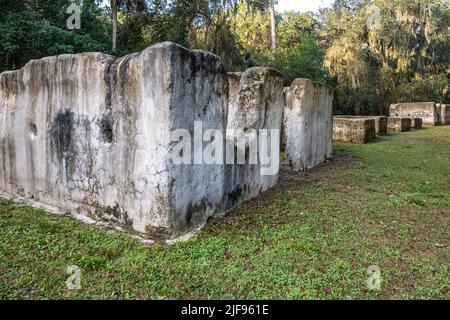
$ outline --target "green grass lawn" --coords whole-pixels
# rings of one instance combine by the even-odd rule
[[[0,205],[0,298],[5,299],[137,299],[379,299],[449,299],[450,151],[450,127],[437,127],[416,132],[398,134],[383,138],[377,143],[366,145],[335,144],[336,158],[307,173],[294,174],[285,170],[281,175],[280,185],[262,196],[239,207],[230,215],[212,220],[198,236],[188,242],[171,245],[145,245],[124,235],[100,229],[66,218],[56,217],[39,210],[2,201]],[[77,265],[82,271],[81,290],[73,291],[66,289],[67,269],[71,265]],[[382,283],[380,292],[367,289],[367,268],[372,265],[380,266]]]

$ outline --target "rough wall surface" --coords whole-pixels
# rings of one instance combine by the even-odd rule
[[[381,136],[384,136],[388,134],[388,117],[382,116],[376,116],[378,117],[374,117],[376,129],[377,134]]]
[[[384,136],[388,134],[388,117],[382,116],[335,116],[335,118],[344,118],[365,119],[373,119],[375,122],[375,126],[376,134],[380,136]]]
[[[412,119],[410,118],[390,117],[388,119],[388,131],[391,132],[406,132],[411,130],[412,126]]]
[[[390,117],[411,118],[422,118],[424,126],[433,126],[440,125],[440,115],[437,107],[435,103],[431,102],[426,102],[422,103],[402,103],[391,105],[390,110]]]
[[[423,120],[420,118],[412,118],[412,120],[411,125],[412,129],[417,130],[419,130],[423,128]]]
[[[286,157],[292,169],[302,171],[313,167],[319,164],[332,155],[333,119],[332,113],[333,91],[331,87],[319,84],[307,79],[295,79],[290,88],[285,88],[285,100],[284,121],[283,140],[286,144]]]
[[[441,124],[444,125],[450,125],[450,105],[442,104],[440,106],[440,112],[441,112],[440,116]]]
[[[229,100],[227,134],[227,143],[235,148],[237,154],[237,141],[246,141],[245,148],[246,159],[245,164],[238,164],[236,160],[234,165],[227,165],[227,198],[225,202],[227,208],[231,208],[237,203],[250,199],[276,185],[278,181],[278,174],[272,175],[262,175],[258,147],[257,164],[250,164],[249,152],[250,146],[249,141],[257,142],[259,140],[247,140],[248,134],[254,129],[258,134],[260,129],[278,130],[278,137],[280,137],[281,126],[284,103],[283,90],[283,78],[280,72],[270,68],[256,67],[247,70],[243,73],[232,73],[228,74],[229,88]],[[277,154],[280,150],[274,150]]]
[[[162,43],[151,47],[139,53],[117,58],[97,53],[54,56],[30,62],[19,71],[1,73],[0,79],[0,189],[8,193],[34,199],[69,211],[76,210],[101,220],[105,220],[150,237],[170,238],[184,233],[204,223],[214,212],[222,210],[225,175],[224,166],[175,166],[168,158],[174,144],[170,140],[170,130],[183,128],[192,132],[195,120],[202,120],[204,128],[225,128],[227,113],[227,82],[223,64],[217,56],[198,51],[191,51],[170,43]]]
[[[366,118],[350,118],[334,117],[333,122],[333,140],[343,142],[360,143],[362,144],[371,142],[375,140],[376,138],[375,120]]]
[[[287,120],[286,116],[287,96],[289,91],[290,93],[290,87],[286,87],[283,89],[284,95],[284,107],[282,123],[281,132],[281,149],[284,153],[286,151],[287,139],[287,134],[286,129],[287,131],[286,124]]]

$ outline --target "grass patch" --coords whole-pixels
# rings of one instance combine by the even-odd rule
[[[56,217],[36,209],[0,201],[0,299],[210,299],[411,299],[449,299],[449,291],[450,153],[450,127],[438,127],[421,131],[392,135],[374,144],[364,145],[335,144],[336,158],[328,163],[306,173],[282,172],[279,187],[239,207],[229,216],[214,219],[195,239],[170,246],[160,245],[146,246],[126,236],[103,230],[64,218]],[[67,266],[76,265],[82,270],[81,290],[73,291],[66,289]],[[367,267],[377,265],[381,268],[382,287],[379,292],[367,290]]]

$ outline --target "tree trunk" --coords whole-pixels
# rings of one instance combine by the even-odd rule
[[[14,70],[16,69],[18,64],[17,61],[17,54],[14,52],[7,52],[6,55],[6,66],[7,70]]]
[[[115,52],[117,48],[117,23],[118,5],[117,0],[111,0],[112,20],[112,51]]]
[[[271,46],[272,52],[275,56],[277,49],[277,28],[275,10],[275,3],[274,5],[275,0],[269,0],[269,8],[271,24]]]

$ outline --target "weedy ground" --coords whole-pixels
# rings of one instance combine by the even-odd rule
[[[0,201],[0,299],[9,299],[239,299],[449,299],[450,276],[449,271],[450,177],[450,127],[437,127],[420,131],[392,135],[372,144],[364,145],[335,144],[335,158],[306,173],[294,173],[283,169],[278,187],[239,207],[227,216],[213,219],[199,235],[190,241],[173,245],[145,245],[124,235],[100,229],[66,218],[56,217],[40,210]],[[67,267],[76,264],[81,270],[81,290],[66,289]],[[381,290],[369,290],[367,286],[367,268],[375,265],[381,269]]]

